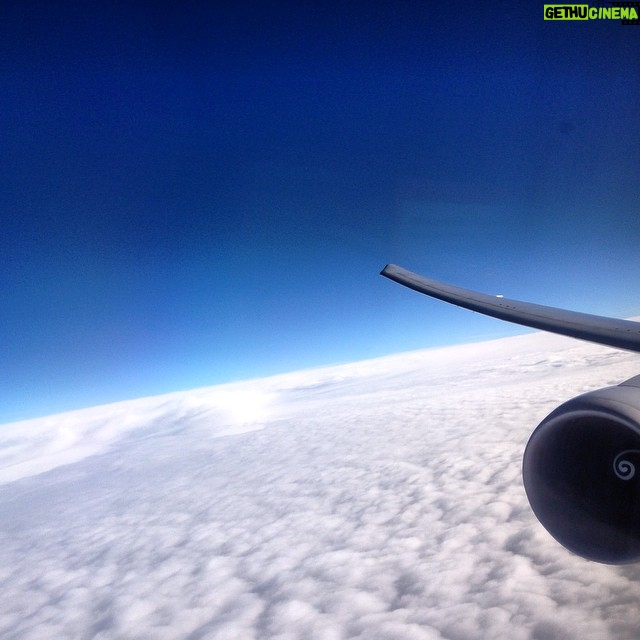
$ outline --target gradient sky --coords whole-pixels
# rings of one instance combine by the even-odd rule
[[[544,22],[542,3],[441,4],[418,2],[317,3],[179,2],[22,2],[0,7],[0,269],[0,422],[90,405],[429,346],[511,334],[516,328],[421,297],[377,275],[387,261],[470,288],[595,313],[628,317],[640,313],[638,242],[640,238],[640,28],[609,21]]]

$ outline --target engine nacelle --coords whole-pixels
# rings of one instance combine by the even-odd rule
[[[523,464],[524,486],[533,511],[542,524],[555,539],[572,552],[591,560],[609,564],[624,564],[640,560],[640,375],[620,385],[586,393],[563,404],[543,420],[533,433],[525,450]]]

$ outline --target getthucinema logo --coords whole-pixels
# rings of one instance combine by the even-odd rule
[[[593,20],[597,19],[604,20],[621,20],[624,25],[639,25],[640,2],[614,2],[611,7],[592,7],[586,4],[544,4],[544,20]]]

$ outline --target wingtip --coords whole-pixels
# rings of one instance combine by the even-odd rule
[[[380,275],[382,275],[386,277],[388,277],[391,272],[395,269],[397,269],[396,265],[391,263],[389,263],[380,271]]]

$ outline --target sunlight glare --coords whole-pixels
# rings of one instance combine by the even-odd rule
[[[270,401],[270,396],[262,390],[252,389],[239,389],[233,390],[232,389],[221,391],[216,399],[216,403],[225,413],[234,424],[243,425],[254,424],[258,422],[262,422],[267,419]]]

